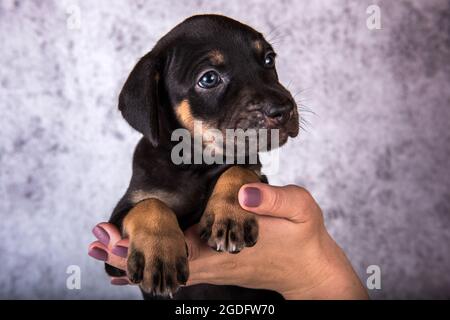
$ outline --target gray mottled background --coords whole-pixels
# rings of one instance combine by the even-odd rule
[[[269,36],[279,53],[278,68],[281,78],[304,105],[315,113],[302,113],[308,122],[300,137],[281,149],[283,171],[271,179],[274,184],[297,183],[309,188],[323,208],[329,230],[347,253],[363,281],[367,278],[366,268],[374,263],[382,269],[382,289],[371,291],[372,298],[450,298],[450,80],[450,5],[448,1],[106,1],[12,1],[0,0],[0,123],[0,222],[0,298],[139,298],[137,288],[111,287],[101,264],[87,256],[87,245],[94,239],[89,230],[98,222],[107,219],[113,207],[126,188],[131,172],[131,154],[139,136],[128,127],[117,111],[117,95],[127,75],[138,58],[151,49],[156,40],[185,18],[196,13],[221,13],[248,23]],[[369,30],[366,26],[366,8],[374,2],[381,7],[382,30]],[[66,290],[67,265],[80,265],[82,272],[82,290]]]

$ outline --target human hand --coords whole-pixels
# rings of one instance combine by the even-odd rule
[[[189,263],[190,275],[187,285],[206,283],[221,285],[237,285],[245,287],[275,290],[288,299],[364,299],[368,297],[366,292],[351,266],[345,255],[326,231],[321,210],[312,197],[305,189],[295,186],[275,187],[260,183],[243,185],[239,193],[239,202],[243,208],[258,215],[259,229],[259,239],[254,247],[245,249],[237,255],[215,252],[205,245],[199,238],[196,225],[185,232],[186,239],[189,249]],[[126,265],[126,258],[110,257],[113,253],[107,246],[109,263],[123,270]],[[125,283],[126,279],[112,278],[113,283]],[[96,247],[95,243],[90,246]]]
[[[196,234],[195,227],[188,230],[187,235],[190,255],[190,277],[187,284],[209,283],[219,285],[229,284],[252,288],[270,289],[278,292],[288,299],[363,299],[368,297],[366,292],[345,255],[328,233],[325,227],[321,210],[307,190],[297,186],[276,187],[260,183],[243,185],[239,193],[239,202],[243,208],[258,215],[259,231],[259,239],[254,247],[245,249],[237,255],[224,254],[212,251],[201,242]]]
[[[96,259],[104,262],[121,270],[126,271],[127,265],[127,260],[129,241],[128,237],[123,239],[120,232],[114,224],[103,222],[96,225],[92,231],[94,235],[98,240],[91,243],[88,250],[88,255]],[[122,277],[111,277],[111,284],[118,285],[124,285],[131,284],[126,276]]]

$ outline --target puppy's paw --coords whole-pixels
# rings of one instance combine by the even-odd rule
[[[130,241],[130,250],[128,258],[127,274],[131,282],[138,284],[143,291],[156,295],[172,298],[174,294],[180,286],[185,285],[189,275],[187,255],[187,248],[183,237],[172,235],[160,235],[150,232],[140,231]]]
[[[258,235],[258,225],[254,215],[244,210],[238,205],[220,204],[209,206],[202,217],[200,223],[200,237],[212,248],[218,251],[226,251],[232,253],[238,253],[245,247],[251,247],[255,245]]]

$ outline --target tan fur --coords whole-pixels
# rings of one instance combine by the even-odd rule
[[[188,100],[183,100],[176,108],[176,114],[178,119],[183,126],[187,129],[192,132],[194,129],[194,118],[191,112],[191,110],[190,105]]]
[[[208,56],[209,56],[210,61],[215,65],[220,65],[224,64],[225,58],[224,60],[224,55],[218,50],[214,50],[210,52]]]
[[[158,258],[168,266],[175,267],[178,257],[187,257],[185,245],[184,235],[179,226],[175,213],[166,205],[161,201],[157,199],[148,199],[140,202],[128,213],[124,220],[123,224],[125,233],[130,238],[130,252],[138,251],[142,253],[145,258],[146,265],[153,264]],[[144,275],[143,287],[151,287],[151,275]],[[176,270],[165,270],[167,271],[176,274]]]
[[[240,228],[242,228],[246,220],[254,220],[254,214],[253,214],[241,208],[238,201],[238,193],[241,186],[247,183],[260,182],[259,176],[252,170],[244,168],[235,165],[223,173],[218,180],[209,199],[203,216],[200,222],[201,227],[205,228],[208,224],[208,220],[213,218],[212,235],[217,235],[218,231],[224,228],[228,220],[232,220]],[[212,237],[208,240],[208,244],[213,247],[217,244],[217,239]],[[242,249],[240,246],[236,249]]]
[[[253,45],[254,47],[258,53],[262,53],[263,47],[262,41],[258,40],[257,40],[253,42]]]
[[[216,184],[213,190],[212,195],[233,195],[237,197],[237,193],[242,185],[247,183],[256,182],[260,181],[257,174],[253,171],[242,167],[237,166],[233,166],[227,170],[221,175]]]
[[[193,135],[194,131],[195,121],[201,122],[201,128],[196,128],[196,130],[201,130],[204,135],[209,129],[215,128],[215,123],[209,122],[202,120],[197,120],[192,114],[190,103],[186,98],[175,108],[175,112],[179,121],[183,127],[189,130]],[[202,142],[207,142],[206,140]]]
[[[249,168],[248,169],[255,173],[258,177],[259,179],[260,182],[263,176],[262,172],[261,171],[261,166],[259,165],[251,165],[247,167]]]
[[[130,239],[139,231],[148,231],[152,233],[165,234],[170,234],[171,231],[175,231],[179,229],[179,227],[176,216],[172,210],[160,200],[153,198],[139,202],[127,215],[124,220],[123,224],[125,232],[129,235]]]
[[[243,219],[247,216],[247,212],[241,208],[238,202],[238,193],[241,186],[247,183],[255,182],[259,182],[260,180],[258,176],[255,172],[235,165],[223,173],[218,180],[214,188],[207,205],[206,211],[210,211],[222,216],[223,215],[232,215],[235,219],[239,220]],[[230,208],[231,206],[235,208]]]
[[[144,200],[154,198],[158,199],[172,208],[178,206],[180,203],[179,198],[174,194],[170,192],[162,190],[148,190],[150,191],[142,190],[136,190],[131,193],[130,198],[129,198],[132,203],[132,204],[136,204]]]

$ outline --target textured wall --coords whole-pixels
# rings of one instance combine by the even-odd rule
[[[138,1],[1,1],[0,6],[0,98],[1,103],[0,132],[0,231],[0,298],[138,298],[137,288],[110,287],[101,264],[87,256],[87,246],[93,238],[89,231],[97,222],[107,219],[113,207],[126,188],[131,172],[131,153],[139,136],[126,125],[116,109],[117,96],[122,83],[137,59],[150,49],[156,40],[184,18],[197,13],[223,13],[247,23],[267,34],[279,53],[278,70],[282,79],[310,111],[301,113],[308,122],[300,137],[282,149],[282,172],[271,180],[277,184],[298,183],[310,189],[324,210],[328,229],[346,251],[363,280],[368,265],[377,264],[382,268],[382,290],[370,292],[373,298],[450,298],[450,129],[450,3],[445,1],[375,1],[381,6],[382,30],[370,30],[366,26],[366,9],[373,1]],[[82,290],[66,290],[66,266],[80,265],[82,272]],[[69,13],[80,9],[80,29]]]

